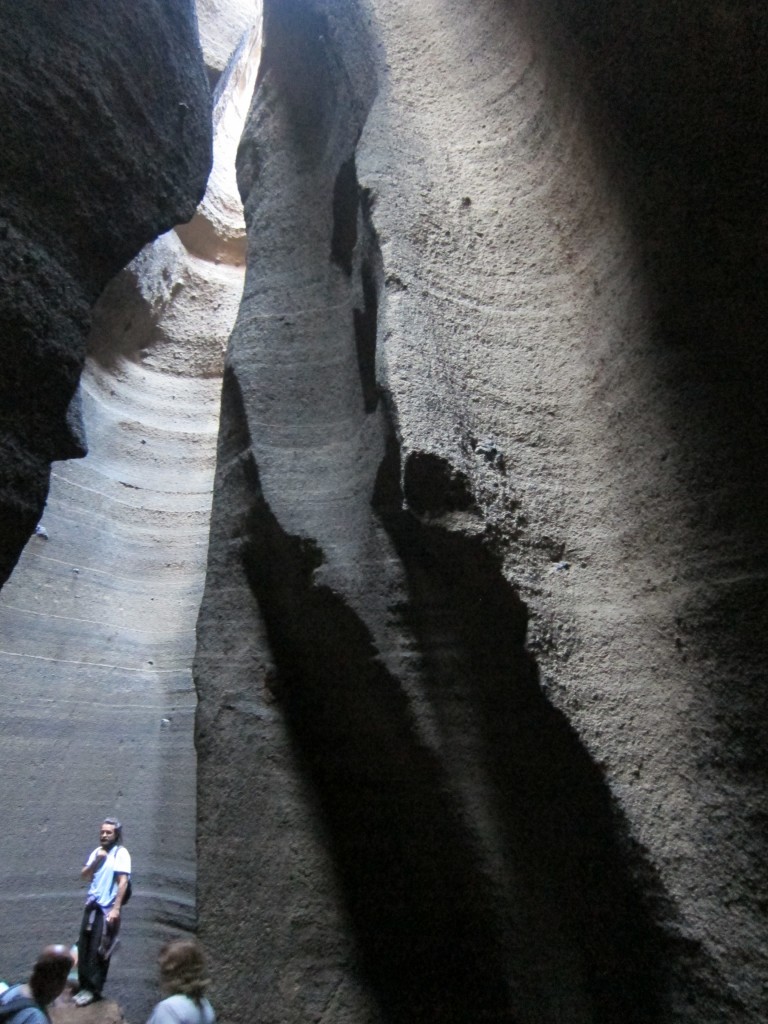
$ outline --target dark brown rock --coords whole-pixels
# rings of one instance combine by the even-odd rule
[[[78,1007],[69,999],[61,996],[50,1009],[49,1014],[52,1024],[124,1024],[126,1018],[117,1003],[108,1000],[103,1000],[90,1004],[85,1007]]]

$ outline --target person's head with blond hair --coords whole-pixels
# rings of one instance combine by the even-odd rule
[[[202,947],[195,939],[180,939],[168,942],[161,948],[158,958],[161,988],[169,995],[185,995],[198,1002],[202,999],[210,983],[209,979],[205,977],[205,961]]]

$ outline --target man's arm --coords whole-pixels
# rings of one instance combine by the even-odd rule
[[[88,882],[92,880],[95,873],[101,866],[104,859],[107,855],[107,851],[102,848],[98,848],[95,852],[92,858],[89,858],[89,862],[81,869],[81,879]]]
[[[106,915],[106,920],[111,923],[119,918],[121,908],[127,888],[129,875],[123,873],[116,873],[115,876],[117,880],[117,891],[114,904]]]

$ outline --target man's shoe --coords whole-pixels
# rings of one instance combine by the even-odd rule
[[[74,996],[73,1002],[78,1006],[85,1006],[93,1002],[96,997],[94,993],[86,989],[83,989]]]

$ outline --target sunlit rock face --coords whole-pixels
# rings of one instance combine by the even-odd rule
[[[176,228],[189,252],[216,264],[244,266],[246,251],[245,227],[235,173],[235,154],[252,95],[259,62],[258,58],[261,44],[261,18],[254,24],[258,12],[251,3],[251,22],[238,41],[227,69],[218,79],[214,95],[214,161],[205,195],[191,222]]]
[[[246,34],[250,32],[260,11],[260,0],[195,0],[200,39],[207,71],[212,87],[215,87],[222,73],[229,66],[231,55]]]
[[[44,516],[0,598],[0,664],[4,682],[5,710],[0,759],[0,790],[7,817],[0,863],[0,901],[4,941],[3,977],[24,978],[42,940],[75,940],[85,891],[77,880],[84,856],[96,845],[100,818],[116,813],[122,818],[134,869],[134,896],[124,915],[121,949],[114,956],[105,992],[133,1022],[145,1020],[156,997],[156,958],[161,942],[195,928],[195,765],[192,728],[195,698],[191,678],[195,622],[203,585],[220,396],[222,358],[243,290],[244,268],[231,240],[244,237],[242,209],[215,184],[225,177],[217,166],[204,200],[218,209],[223,242],[191,252],[174,229],[147,246],[105,289],[95,308],[79,398],[90,450],[82,460],[55,463]],[[258,59],[258,31],[253,24],[249,43],[235,52],[216,96],[214,149],[217,162],[234,162],[237,139]],[[197,239],[203,206],[185,228]],[[204,237],[216,240],[209,222]]]
[[[4,142],[0,156],[0,317],[4,346],[0,386],[0,583],[5,581],[43,509],[51,461],[81,456],[87,448],[75,391],[84,360],[90,307],[108,280],[150,240],[177,222],[189,219],[201,197],[210,166],[210,99],[190,1],[140,0],[132,4],[85,2],[69,5],[33,0],[22,5],[7,5],[0,14],[0,62],[3,68],[0,114]]]
[[[766,765],[764,538],[766,464],[764,323],[766,65],[760,54],[768,17],[758,5],[568,3],[274,0],[266,5],[264,65],[237,165],[249,231],[247,283],[226,366],[211,542],[197,653],[201,932],[211,951],[225,1017],[277,1021],[477,1022],[763,1022],[768,1011],[764,986]]]

